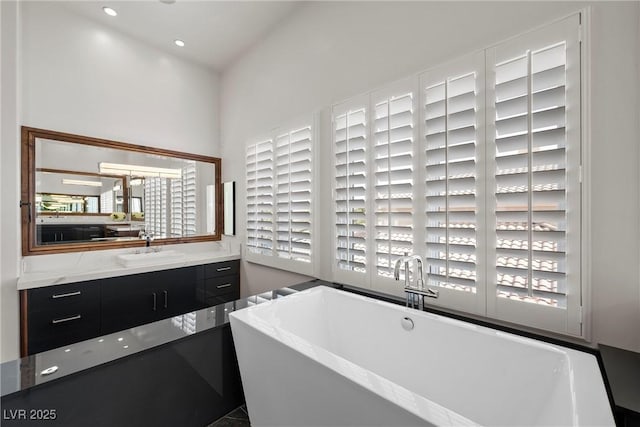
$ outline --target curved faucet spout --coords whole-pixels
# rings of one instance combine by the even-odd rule
[[[416,254],[410,255],[409,256],[406,252],[404,256],[396,260],[394,268],[394,279],[399,281],[400,277],[400,269],[402,264],[404,264],[405,272],[405,288],[410,286],[410,277],[409,263],[413,261],[417,262],[417,267],[416,288],[422,289],[424,285],[423,262],[421,256]]]

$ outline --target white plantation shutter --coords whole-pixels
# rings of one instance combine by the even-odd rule
[[[285,130],[274,130],[272,139],[247,147],[247,250],[246,257],[248,261],[309,275],[314,273],[313,252],[313,186],[315,169],[313,165],[314,141],[312,126],[306,125]]]
[[[333,279],[402,296],[402,283],[392,281],[394,262],[406,252],[424,256],[426,286],[439,290],[439,298],[426,300],[430,304],[572,335],[581,335],[581,143],[581,97],[580,14],[424,72],[419,76],[333,106],[333,140],[335,224]]]
[[[181,169],[182,175],[181,179],[171,179],[171,237],[179,237],[192,236],[196,234],[196,163],[193,161]]]
[[[273,164],[273,143],[271,139],[257,144],[247,147],[247,232],[247,252],[268,256],[272,256],[273,240],[273,220],[274,208],[273,175],[274,171]]]
[[[145,191],[144,206],[145,216],[145,232],[153,234],[156,238],[165,237],[167,234],[167,178],[153,177],[145,177]]]
[[[405,93],[397,96],[390,96],[380,100],[374,97],[373,120],[374,170],[373,174],[375,189],[374,213],[375,223],[375,255],[376,275],[393,279],[393,268],[396,260],[406,253],[413,254],[413,159],[414,125],[413,93]]]
[[[488,298],[489,314],[501,318],[527,317],[527,324],[565,332],[579,333],[580,327],[576,314],[580,304],[580,172],[580,57],[578,41],[579,19],[577,15],[539,31],[527,34],[490,50],[487,64],[493,68],[489,82],[493,97],[487,100],[488,113],[493,120],[489,151],[492,157],[490,170],[492,177],[491,187],[495,194],[490,250],[488,261],[493,267],[488,279],[496,298]]]
[[[334,137],[335,191],[336,259],[338,271],[345,272],[365,273],[367,264],[366,257],[367,171],[367,137],[368,133],[366,108],[362,105],[352,109],[346,108],[344,112],[334,109]]]
[[[426,218],[425,229],[426,251],[425,278],[427,287],[440,287],[440,297],[431,303],[463,307],[469,311],[484,312],[484,305],[477,294],[485,294],[478,284],[484,272],[480,265],[484,255],[482,248],[484,244],[482,229],[484,217],[481,212],[484,206],[481,177],[482,160],[484,150],[483,127],[484,115],[482,111],[483,104],[484,54],[474,54],[450,64],[428,71],[421,76],[423,133],[425,164],[425,202]]]
[[[100,194],[100,213],[112,213],[114,209],[113,210],[114,204],[114,193],[112,189],[108,189],[108,190]]]
[[[276,251],[279,257],[311,263],[311,186],[312,182],[311,159],[312,150],[311,127],[305,127],[276,137]]]

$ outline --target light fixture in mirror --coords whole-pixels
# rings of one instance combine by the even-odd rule
[[[62,184],[71,185],[88,186],[99,187],[103,186],[101,182],[93,181],[80,180],[68,179],[62,179]]]
[[[155,235],[154,244],[184,243],[220,239],[221,229],[222,196],[219,192],[221,159],[32,128],[23,128],[23,167],[22,186],[23,254],[28,255],[144,245],[138,236],[143,232]]]
[[[182,178],[182,169],[177,169],[165,168],[148,166],[120,164],[100,162],[99,167],[101,173],[109,174],[110,173],[120,173],[128,176],[149,177],[157,177],[174,179],[178,179]]]
[[[223,182],[224,206],[224,230],[223,234],[228,235],[235,235],[236,231],[235,228],[235,182]]]

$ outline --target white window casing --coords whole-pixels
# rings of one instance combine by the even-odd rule
[[[197,196],[196,161],[189,161],[187,166],[181,168],[181,178],[170,180],[171,216],[170,227],[171,237],[184,237],[196,235],[197,228],[196,224]]]
[[[167,184],[167,178],[155,177],[146,177],[144,182],[145,188],[144,208],[145,216],[145,232],[152,234],[157,238],[167,237],[167,195],[168,191]]]
[[[479,52],[430,70],[420,75],[420,131],[421,177],[417,194],[424,194],[425,206],[424,229],[425,259],[425,285],[439,290],[439,299],[428,300],[431,304],[449,307],[478,314],[485,314],[484,260],[485,252],[484,133],[484,52]]]
[[[576,335],[582,333],[578,315],[581,304],[581,191],[580,175],[581,153],[581,121],[579,18],[577,14],[556,23],[512,39],[487,50],[487,191],[496,194],[493,203],[488,203],[490,228],[488,234],[487,315],[502,320],[513,321],[548,330]]]
[[[312,148],[311,127],[307,126],[278,135],[275,139],[276,144],[275,155],[276,178],[275,185],[276,217],[275,250],[279,257],[307,263],[311,263],[311,242],[312,230],[311,211],[312,181],[311,154]]]
[[[332,120],[333,124],[332,141],[335,176],[333,187],[335,210],[333,275],[335,280],[377,289],[389,293],[397,291],[399,284],[393,278],[393,268],[396,260],[406,253],[414,253],[414,216],[416,209],[413,193],[414,171],[416,167],[417,128],[416,123],[417,92],[414,79],[397,82],[385,88],[334,106]],[[400,277],[404,282],[404,269]]]
[[[407,79],[393,83],[370,94],[370,174],[370,235],[368,246],[372,269],[370,273],[372,287],[386,293],[395,293],[404,281],[405,271],[401,269],[400,282],[394,280],[393,273],[396,260],[406,254],[418,253],[414,246],[415,239],[416,211],[414,189],[415,160],[418,148],[417,139],[417,95],[415,79]],[[411,274],[412,284],[415,284],[415,275]]]
[[[423,256],[426,285],[439,291],[439,298],[425,300],[432,305],[574,336],[582,336],[582,198],[581,177],[582,135],[580,13],[565,19],[372,92],[332,106],[332,153],[335,176],[332,188],[335,210],[332,280],[401,296],[403,283],[392,280],[394,261],[405,252]]]
[[[273,219],[274,213],[274,187],[273,145],[273,141],[270,139],[247,147],[246,167],[247,185],[246,189],[247,205],[247,232],[246,236],[247,246],[247,259],[253,255],[264,256],[272,256],[274,227]]]
[[[313,275],[315,270],[314,214],[313,209],[316,168],[314,162],[315,126],[314,119],[306,119],[301,125],[299,121],[293,126],[283,127],[270,132],[271,137],[260,142],[247,147],[246,169],[247,173],[247,244],[245,256],[248,261],[302,274]]]
[[[367,247],[369,203],[368,191],[369,139],[369,106],[368,97],[359,97],[348,102],[333,107],[332,116],[332,150],[335,178],[331,183],[335,209],[333,251],[335,255],[332,261],[332,270],[335,280],[368,287],[370,265],[367,259],[368,252]]]

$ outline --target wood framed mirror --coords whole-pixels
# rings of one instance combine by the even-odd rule
[[[140,236],[146,234],[154,235],[154,244],[174,244],[220,240],[223,226],[223,205],[220,158],[199,155],[22,126],[21,195],[22,251],[23,256],[33,255],[121,248],[146,245]]]

